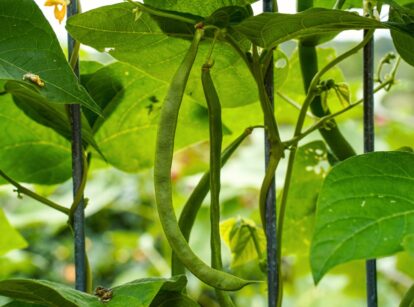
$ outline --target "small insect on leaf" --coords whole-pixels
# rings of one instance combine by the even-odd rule
[[[23,80],[32,82],[40,87],[44,87],[45,85],[44,81],[41,80],[40,76],[37,75],[32,73],[27,73],[23,75]]]
[[[99,286],[95,289],[94,294],[94,295],[98,297],[101,302],[107,302],[111,300],[113,295],[113,293],[112,289],[108,289],[101,286]]]

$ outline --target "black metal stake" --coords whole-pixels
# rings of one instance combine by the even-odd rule
[[[277,245],[276,239],[277,235],[276,218],[276,187],[275,178],[273,181],[269,189],[266,200],[266,206],[265,215],[266,225],[265,230],[267,245],[267,273],[268,295],[268,307],[275,307],[277,303],[280,294],[279,291],[279,276],[277,258]],[[274,108],[274,82],[273,57],[272,57],[264,79],[267,94],[272,105]],[[268,167],[270,156],[270,145],[266,131],[265,133],[265,167]],[[263,12],[273,12],[274,8],[274,4],[272,0],[263,0]]]
[[[84,210],[84,200],[83,197],[74,213],[73,219],[74,245],[75,277],[76,275],[75,288],[78,290],[86,292],[87,288],[86,273],[85,231],[84,226],[85,221]],[[74,198],[77,193],[82,180],[83,168],[83,154],[81,130],[81,112],[80,105],[76,104],[68,105],[72,130],[72,169],[73,191]],[[67,16],[68,18],[78,13],[78,2],[75,0],[68,6]],[[69,59],[70,59],[74,50],[75,41],[68,33],[68,49]],[[79,61],[77,60],[74,70],[79,79]]]
[[[374,95],[373,91],[374,75],[374,39],[372,38],[364,48],[363,59],[363,73],[364,83],[363,87],[364,103],[364,151],[365,153],[374,151],[374,143],[375,139],[374,134]],[[377,284],[376,261],[375,259],[366,260],[367,299],[367,307],[377,307],[378,303],[377,294]],[[365,29],[364,36],[369,32]]]

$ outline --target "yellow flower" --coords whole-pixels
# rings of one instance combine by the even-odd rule
[[[61,23],[64,18],[66,14],[66,9],[70,2],[69,0],[46,0],[44,5],[47,6],[54,6],[54,14],[56,19]]]

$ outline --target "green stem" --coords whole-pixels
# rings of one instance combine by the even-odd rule
[[[337,0],[333,8],[334,9],[341,9],[346,1],[347,0]]]
[[[44,204],[49,207],[54,209],[67,215],[69,215],[69,209],[62,206],[46,198],[41,196],[34,192],[24,187],[0,170],[0,176],[2,177],[11,184],[16,187],[18,195],[19,194],[23,194],[28,196]]]
[[[163,10],[159,10],[143,4],[139,2],[135,2],[132,0],[126,0],[130,3],[134,5],[139,9],[151,15],[167,18],[179,21],[186,23],[194,24],[198,22],[200,21],[198,20],[197,20],[179,15],[173,14]]]
[[[299,141],[307,136],[311,133],[319,129],[324,126],[334,118],[345,113],[350,110],[359,105],[363,102],[363,98],[360,99],[337,112],[326,115],[322,117],[313,125],[299,135],[291,139],[284,142],[285,146],[288,147],[297,145]],[[374,89],[374,93],[379,91],[379,90],[383,89],[387,90],[389,86],[394,83],[394,77],[384,82],[380,85]]]
[[[298,103],[289,97],[279,91],[276,91],[276,95],[278,95],[283,100],[295,108],[299,110],[301,110],[302,106]],[[310,112],[307,112],[307,116],[313,119],[318,119],[318,117],[314,115]]]

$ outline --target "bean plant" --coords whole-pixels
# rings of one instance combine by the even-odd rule
[[[13,299],[7,306],[97,306],[198,306],[202,304],[186,285],[188,275],[214,290],[213,301],[220,306],[244,305],[237,294],[249,288],[266,298],[270,291],[278,292],[270,306],[283,306],[284,285],[288,278],[286,258],[295,253],[306,256],[298,259],[309,263],[315,286],[335,267],[352,261],[372,259],[393,255],[402,250],[413,253],[414,222],[413,205],[414,156],[409,142],[404,148],[360,154],[341,130],[341,117],[356,115],[364,101],[345,81],[338,65],[349,60],[361,61],[360,51],[371,41],[376,29],[389,29],[397,54],[386,54],[376,66],[374,93],[389,91],[397,81],[396,73],[402,61],[414,66],[414,3],[410,0],[298,0],[296,14],[279,13],[274,0],[274,11],[253,15],[252,5],[256,0],[188,1],[146,0],[142,3],[129,0],[74,15],[66,20],[66,29],[76,42],[68,62],[53,30],[33,0],[0,0],[0,65],[1,105],[0,176],[15,189],[19,197],[32,198],[67,217],[67,227],[73,231],[76,212],[83,200],[90,165],[106,165],[132,174],[153,168],[154,194],[159,221],[171,252],[171,277],[150,276],[111,288],[93,284],[93,268],[85,256],[86,291],[79,291],[55,281],[24,278],[0,280],[0,295]],[[221,169],[234,154],[244,150],[243,144],[253,132],[266,134],[267,161],[255,207],[257,218],[222,218]],[[81,131],[83,174],[70,206],[60,204],[29,188],[26,184],[47,185],[61,184],[71,177],[71,118],[68,105],[81,105]],[[177,203],[173,173],[174,154],[178,151],[208,139],[208,166],[183,205]],[[190,244],[190,235],[201,207],[206,201],[210,206],[209,244],[211,263],[207,263]],[[364,35],[349,49],[338,55],[320,47],[345,30],[364,30]],[[0,240],[0,254],[25,247],[27,243],[0,212],[4,239]],[[80,43],[110,55],[115,61],[107,65],[79,59]],[[269,219],[267,201],[281,164],[286,165],[283,181],[277,180],[276,219]],[[56,18],[63,20],[69,0],[48,0],[45,5],[54,7]],[[233,268],[242,265],[256,258],[254,271],[259,273],[239,272]],[[402,307],[414,305],[413,287],[400,302]],[[266,246],[275,245],[276,259],[267,259]],[[269,222],[277,226],[275,237],[265,236]],[[266,273],[275,269],[276,279],[266,287]],[[283,46],[296,42],[296,50],[290,58]],[[292,88],[291,78],[302,79],[302,88]],[[231,265],[222,248],[223,242],[231,249]],[[94,195],[87,195],[86,206],[94,207]],[[322,140],[302,143],[318,135]],[[80,78],[74,75],[78,64],[81,72]],[[294,117],[290,115],[292,107],[297,111]],[[300,250],[293,251],[297,242]]]

